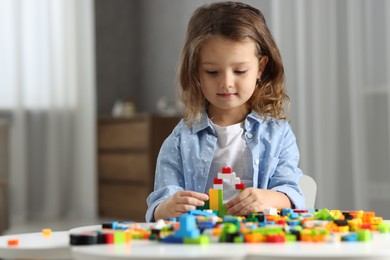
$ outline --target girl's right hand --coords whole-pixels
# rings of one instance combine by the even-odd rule
[[[207,194],[191,191],[178,191],[173,195],[162,202],[157,206],[154,212],[154,218],[155,220],[168,218],[177,217],[185,213],[189,210],[195,210],[197,206],[204,206],[205,202],[210,198]]]

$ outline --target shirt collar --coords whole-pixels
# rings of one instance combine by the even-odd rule
[[[192,133],[195,134],[196,134],[201,131],[206,129],[210,129],[210,130],[215,136],[215,131],[213,127],[212,126],[211,121],[205,111],[203,111],[201,117],[199,121],[193,123],[192,128]],[[259,114],[255,111],[253,110],[247,115],[245,120],[247,120],[254,123],[261,123],[265,120],[263,118],[259,116]]]
[[[199,132],[208,128],[208,130],[209,128],[214,135],[215,133],[214,129],[212,126],[211,121],[208,116],[206,112],[207,111],[203,111],[199,120],[199,121],[194,122],[192,126],[192,132],[193,134],[197,134]]]

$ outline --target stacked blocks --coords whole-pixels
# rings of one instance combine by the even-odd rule
[[[214,178],[213,184],[213,188],[209,188],[209,209],[213,210],[218,211],[218,215],[222,217],[226,214],[226,207],[223,202],[223,193],[224,187],[223,185],[224,181],[229,184],[234,185],[236,190],[241,190],[245,189],[245,184],[241,182],[240,178],[236,177],[236,173],[232,171],[231,167],[223,167],[221,172],[219,173],[217,178]],[[202,208],[205,209],[205,206]]]

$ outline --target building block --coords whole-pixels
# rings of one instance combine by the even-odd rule
[[[70,234],[70,244],[73,245],[93,245],[98,243],[98,237],[97,233],[89,232],[91,233],[74,234]]]
[[[351,232],[351,233],[344,235],[341,237],[342,241],[353,242],[358,241],[358,237],[356,233]]]
[[[378,231],[381,233],[389,233],[390,231],[390,224],[388,223],[383,222],[379,224],[378,227]]]
[[[264,238],[263,234],[259,233],[249,233],[245,235],[244,240],[245,242],[250,243],[259,243],[264,241],[265,240],[265,236]]]
[[[223,190],[223,184],[214,184],[213,187],[213,189],[218,190]]]
[[[241,183],[235,185],[236,190],[241,190],[245,189],[245,184],[241,182]]]
[[[196,224],[196,220],[194,216],[188,214],[184,214],[179,217],[180,226],[178,230],[174,233],[174,237],[183,238],[194,238],[199,237],[200,233],[199,229],[197,229]]]
[[[231,183],[235,185],[242,183],[241,182],[240,178],[239,177],[235,177],[237,178],[231,180]]]
[[[125,238],[125,233],[122,231],[118,231],[114,233],[114,243],[117,244],[121,244],[125,243],[126,239]]]
[[[52,230],[50,229],[42,229],[42,235],[46,236],[50,236],[52,234]]]
[[[277,234],[273,235],[266,235],[265,242],[270,243],[284,243],[285,241],[285,236],[281,234]]]
[[[19,240],[17,239],[10,239],[7,241],[7,245],[10,246],[18,246],[19,244]]]
[[[279,214],[278,213],[276,208],[265,208],[264,210],[264,214],[267,215],[271,215],[271,216]]]
[[[357,233],[358,241],[368,241],[372,240],[372,235],[370,231],[371,230],[363,229],[362,230],[358,230]]]
[[[223,179],[215,178],[214,179],[213,184],[223,184]]]
[[[209,201],[210,205],[210,209],[215,210],[219,210],[220,205],[224,204],[223,203],[223,190],[221,190],[209,189],[209,195],[210,199]]]
[[[225,166],[227,167],[222,167],[222,173],[224,174],[228,174],[232,173],[232,171],[231,167]]]
[[[187,215],[188,214],[196,216],[202,216],[209,217],[214,216],[216,215],[212,212],[210,212],[206,210],[191,210],[187,211]]]
[[[183,241],[184,244],[208,244],[210,243],[210,239],[209,236],[203,235],[198,236],[200,237],[192,238],[184,238]]]

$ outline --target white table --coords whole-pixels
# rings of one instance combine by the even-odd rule
[[[25,259],[71,259],[72,257],[70,248],[69,243],[69,231],[54,231],[50,236],[45,236],[41,233],[36,233],[16,234],[12,235],[0,236],[0,258]],[[18,239],[20,243],[16,246],[8,246],[8,239]]]
[[[144,260],[151,259],[223,259],[234,260],[243,259],[247,260],[262,259],[268,260],[295,259],[357,259],[361,260],[366,259],[379,260],[390,259],[390,234],[383,234],[375,233],[372,241],[366,242],[315,243],[299,242],[275,244],[261,243],[252,244],[246,243],[242,244],[226,243],[222,243],[203,245],[169,244],[164,244],[159,242],[146,240],[133,240],[128,244],[99,245],[87,246],[78,246],[72,247],[72,254],[75,259],[91,260],[94,259],[101,260],[140,259]],[[85,230],[99,230],[101,226],[89,226],[71,230],[70,232],[77,232]]]

